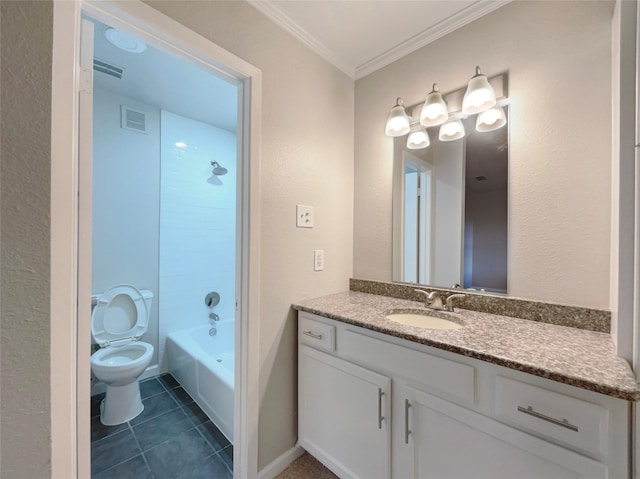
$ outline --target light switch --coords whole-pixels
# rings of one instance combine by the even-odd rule
[[[314,271],[323,271],[324,269],[324,250],[314,250]]]
[[[305,205],[296,205],[296,226],[303,228],[312,228],[314,225],[314,220],[313,207]]]

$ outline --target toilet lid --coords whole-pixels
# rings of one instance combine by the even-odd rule
[[[136,287],[129,285],[118,285],[112,287],[99,297],[91,317],[91,330],[94,338],[101,348],[116,344],[121,345],[128,342],[139,340],[147,329],[148,315],[147,305],[141,292]]]

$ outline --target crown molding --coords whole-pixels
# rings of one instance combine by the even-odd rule
[[[319,55],[351,78],[357,80],[417,50],[459,28],[511,2],[513,0],[480,0],[466,8],[381,54],[358,66],[354,66],[337,55],[307,31],[269,0],[247,0],[248,3]]]
[[[479,0],[479,1],[443,20],[442,21],[368,61],[356,67],[355,72],[355,80],[359,79],[375,71],[380,69],[401,58],[431,43],[453,31],[511,2],[513,0]]]
[[[268,0],[247,0],[248,3],[269,18],[286,31],[291,34],[312,50],[346,74],[351,78],[355,80],[355,67],[341,58],[310,34],[296,22],[279,8]]]

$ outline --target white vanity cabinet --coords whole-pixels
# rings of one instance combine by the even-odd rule
[[[342,478],[446,479],[555,478],[594,478],[629,479],[630,475],[630,408],[626,401],[595,393],[452,353],[307,313],[299,311],[299,443]]]
[[[403,464],[410,465],[398,477],[428,478],[439,479],[484,478],[488,479],[505,478],[531,479],[550,478],[608,478],[607,467],[593,460],[505,425],[492,419],[408,386],[405,397],[405,446],[410,449],[409,458]]]
[[[301,344],[299,348],[299,380],[298,384],[299,398],[299,444],[324,463],[340,476],[367,479],[386,479],[390,477],[390,410],[391,382],[390,378],[336,357]],[[326,333],[318,332],[314,336],[309,336],[316,346],[325,338]]]

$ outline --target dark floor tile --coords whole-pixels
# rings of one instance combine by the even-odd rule
[[[99,440],[106,437],[123,430],[128,427],[127,423],[122,424],[113,426],[107,426],[101,423],[99,415],[91,418],[91,442]]]
[[[194,402],[191,396],[180,386],[169,391],[169,392],[180,405],[185,405]]]
[[[125,462],[97,474],[92,474],[92,479],[153,479],[151,472],[146,463],[142,455],[139,455]]]
[[[222,433],[213,422],[208,421],[198,427],[198,429],[206,439],[207,441],[216,452],[221,450],[225,448],[230,445],[229,441]]]
[[[182,410],[178,408],[156,417],[133,427],[133,432],[144,452],[145,451],[186,431],[195,427],[190,420]]]
[[[194,428],[145,452],[145,456],[152,471],[156,479],[169,479],[183,473],[190,464],[199,462],[204,458],[212,455],[213,451],[196,429]]]
[[[144,410],[139,416],[130,421],[131,426],[136,425],[172,410],[178,408],[178,405],[168,392],[164,392],[150,397],[143,400]]]
[[[173,389],[179,386],[181,386],[180,385],[174,377],[169,373],[165,373],[158,377],[158,378],[163,385],[168,389]]]
[[[185,412],[189,418],[193,421],[194,425],[198,426],[210,420],[206,413],[194,402],[192,402],[187,404],[183,404],[182,407]]]
[[[233,445],[226,446],[223,450],[218,452],[218,453],[222,460],[231,472],[232,470],[233,472]]]
[[[92,398],[91,399],[91,404],[90,402],[91,410],[91,417],[99,416],[101,411],[100,410],[100,405],[105,396],[105,393],[101,393],[90,397]]]
[[[199,460],[187,465],[175,479],[232,479],[233,475],[232,474],[225,465],[219,456],[216,453],[215,455]]]
[[[165,390],[161,383],[154,377],[140,382],[140,388],[141,398],[144,399],[149,397],[160,393],[165,392]]]
[[[91,466],[92,474],[99,472],[126,461],[142,453],[130,429],[127,429],[104,438],[91,444]]]

